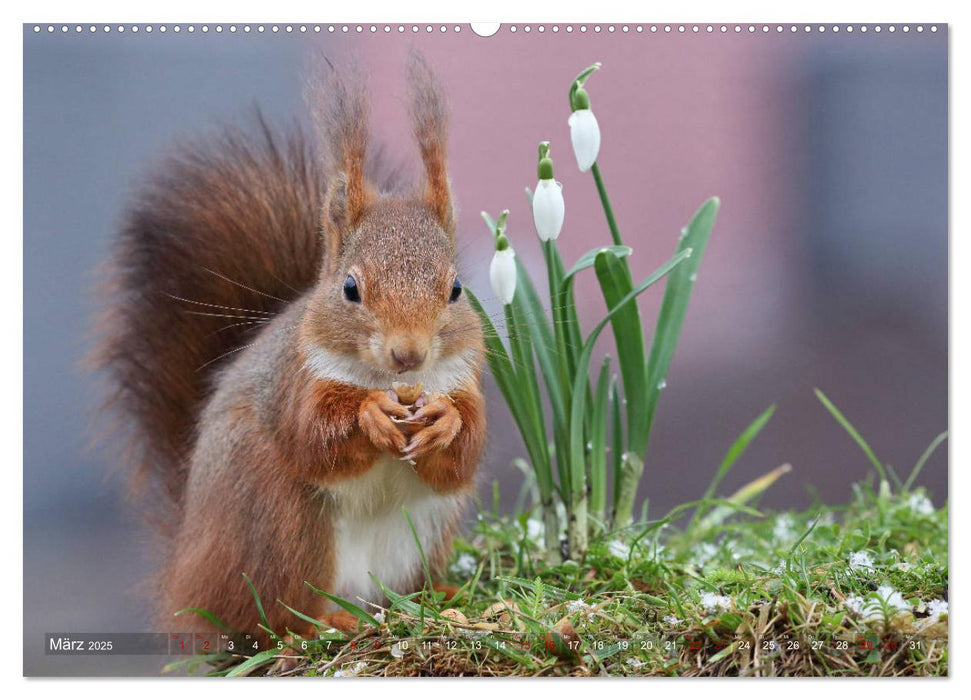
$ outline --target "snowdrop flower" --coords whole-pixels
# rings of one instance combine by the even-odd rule
[[[595,116],[590,107],[590,101],[587,93],[583,88],[579,88],[574,92],[573,103],[574,110],[568,121],[571,133],[571,139],[579,170],[584,173],[593,166],[597,159],[599,152],[601,137],[599,125]]]
[[[515,252],[509,244],[508,238],[503,233],[496,238],[496,250],[490,266],[490,280],[494,294],[504,306],[510,304],[514,297],[516,288],[517,274],[515,259]]]
[[[929,615],[928,619],[933,622],[937,622],[941,620],[942,616],[947,616],[949,611],[949,603],[940,599],[936,599],[927,603],[927,611]]]
[[[394,658],[402,658],[404,655],[404,651],[402,648],[400,643],[396,643],[392,645],[390,651],[390,655]]]
[[[377,611],[373,616],[374,619],[379,623],[384,623],[385,619],[385,616],[383,611]]]
[[[562,193],[562,185],[554,179],[553,163],[549,155],[549,142],[541,142],[539,148],[538,176],[539,180],[533,195],[532,203],[533,219],[539,237],[542,241],[555,240],[559,235],[564,221],[565,205]]]
[[[663,617],[662,620],[666,625],[675,626],[681,623],[682,621],[673,615],[670,614]]]
[[[707,592],[701,596],[701,604],[709,614],[727,610],[731,607],[731,600],[729,597]]]
[[[866,552],[861,551],[851,553],[849,557],[849,564],[852,570],[856,570],[873,571],[874,562],[872,556]]]

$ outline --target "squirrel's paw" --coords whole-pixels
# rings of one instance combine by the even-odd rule
[[[430,421],[429,425],[416,432],[402,452],[404,458],[413,460],[430,453],[447,448],[452,442],[462,427],[461,415],[448,396],[440,396],[419,409],[412,418],[417,421],[425,420]]]
[[[406,448],[407,439],[397,425],[392,421],[392,417],[404,419],[410,415],[408,409],[395,401],[385,391],[375,390],[369,392],[361,404],[358,416],[358,422],[362,430],[376,448],[384,451],[401,452]]]

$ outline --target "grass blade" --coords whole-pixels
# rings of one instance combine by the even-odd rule
[[[573,592],[566,589],[557,587],[547,583],[542,583],[542,589],[543,593],[560,602],[580,599],[581,595]],[[498,576],[498,580],[515,585],[520,586],[531,592],[535,593],[537,589],[537,584],[533,581],[519,577],[508,575]]]
[[[748,502],[762,494],[778,479],[791,471],[791,465],[783,464],[764,475],[748,483],[726,499],[727,502],[737,506],[743,506]],[[707,529],[721,524],[727,516],[732,513],[733,509],[726,506],[719,506],[702,520],[701,527]]]
[[[434,585],[428,561],[422,545],[407,507],[402,507],[402,512],[405,517],[419,553],[426,579],[426,583],[430,594],[434,591]]]
[[[274,659],[281,651],[277,649],[267,649],[256,654],[227,672],[225,677],[237,677],[246,675],[251,670],[268,663]]]
[[[945,431],[937,436],[928,447],[921,456],[907,480],[903,485],[901,491],[906,493],[911,487],[927,461],[937,448],[948,436],[948,431]]]
[[[883,466],[871,448],[858,432],[826,395],[816,387],[815,392],[817,397],[823,404],[835,419],[853,439],[864,452],[874,466],[880,477],[881,481],[885,481],[887,476]]]
[[[295,609],[278,599],[277,602],[287,610],[300,619],[313,625],[318,632],[328,626],[323,623],[319,620],[312,617]]]
[[[391,610],[399,609],[410,615],[417,617],[422,613],[422,607],[411,599],[422,594],[420,593],[411,594],[407,596],[396,593],[390,589],[382,582],[372,574],[370,576],[372,580],[382,591],[391,603]]]
[[[198,608],[186,608],[175,612],[173,616],[179,616],[183,614],[190,613],[196,614],[201,616],[219,629],[228,632],[234,631],[228,625],[215,615],[207,610]]]
[[[269,633],[272,639],[279,639],[278,635],[271,629],[261,600],[255,587],[248,575],[244,571],[242,575],[255,601],[263,626]]]
[[[356,605],[340,597],[323,590],[317,588],[305,580],[305,583],[313,592],[326,598],[356,617],[360,620],[376,627],[380,627],[380,623],[372,616]]]
[[[730,447],[716,473],[703,495],[702,499],[708,499],[713,496],[717,487],[749,445],[754,440],[771,418],[775,410],[774,404],[756,418],[743,432]],[[700,506],[692,518],[692,526],[702,514]]]

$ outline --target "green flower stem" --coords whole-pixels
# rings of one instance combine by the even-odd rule
[[[618,226],[615,219],[611,203],[597,163],[595,162],[591,168],[592,173],[594,178],[614,245],[623,245]]]

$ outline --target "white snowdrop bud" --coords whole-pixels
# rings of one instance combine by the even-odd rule
[[[490,266],[490,281],[494,294],[503,305],[507,305],[511,303],[515,294],[517,278],[517,272],[515,260],[515,253],[504,234],[497,237],[496,250]]]
[[[549,156],[549,142],[542,142],[540,146],[540,157],[538,167],[539,180],[533,195],[532,203],[533,217],[538,236],[542,241],[555,240],[559,235],[564,221],[565,209],[565,204],[562,192],[562,185],[554,179],[553,164]]]
[[[571,134],[571,140],[579,169],[584,172],[590,169],[596,161],[599,153],[601,137],[598,123],[596,118],[589,106],[589,100],[584,89],[580,88],[576,92],[574,101],[578,108],[570,116],[568,122]]]

